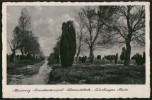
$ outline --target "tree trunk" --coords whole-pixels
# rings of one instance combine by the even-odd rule
[[[76,61],[77,61],[81,50],[82,42],[81,44],[82,40],[82,28],[81,31],[79,42],[78,51],[76,57]]]
[[[91,45],[90,50],[90,62],[93,63],[93,47]]]
[[[80,52],[80,47],[79,47],[76,57],[76,61],[78,61],[78,59]]]
[[[132,28],[130,24],[130,12],[131,8],[132,7],[128,6],[127,15],[127,21],[128,33],[126,41],[126,50],[125,57],[124,66],[128,66],[130,63],[131,47],[130,42],[131,42],[132,34]]]
[[[21,54],[23,58],[23,48],[21,46]]]
[[[126,45],[126,50],[125,57],[124,66],[128,66],[130,63],[130,59],[131,51],[131,47],[130,42],[127,42]]]

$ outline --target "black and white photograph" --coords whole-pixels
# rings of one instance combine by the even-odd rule
[[[22,3],[16,3],[8,4],[3,12],[5,16],[3,23],[4,28],[6,29],[3,33],[3,37],[5,46],[3,52],[4,56],[5,70],[3,70],[4,83],[8,86],[22,86],[26,85],[26,87],[31,86],[49,86],[53,85],[57,86],[64,85],[69,86],[79,85],[82,89],[83,85],[97,85],[101,86],[106,85],[127,85],[131,86],[136,85],[140,85],[144,86],[149,83],[149,77],[150,73],[149,56],[149,45],[147,41],[149,41],[149,25],[146,18],[148,18],[146,14],[147,10],[146,9],[146,4],[115,4],[91,4],[78,4],[74,5],[74,3],[68,4],[64,3],[60,5],[55,3],[45,4],[41,3],[37,4],[32,2],[25,5]],[[96,90],[100,91],[100,88]]]

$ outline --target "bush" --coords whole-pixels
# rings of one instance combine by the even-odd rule
[[[142,55],[141,55],[138,53],[135,54],[131,59],[136,61],[136,64],[139,65],[143,65],[145,62],[145,52],[143,52],[143,56],[142,58]]]
[[[137,53],[135,60],[137,64],[137,65],[141,65],[142,63],[142,55],[138,54]]]
[[[101,55],[97,55],[97,59],[100,60],[101,60]]]

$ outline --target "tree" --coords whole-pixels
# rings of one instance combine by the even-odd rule
[[[31,18],[28,14],[28,12],[25,8],[23,9],[22,9],[20,18],[19,19],[19,25],[18,26],[21,32],[20,31],[21,42],[20,46],[20,50],[23,56],[24,54],[23,48],[25,51],[24,47],[28,44],[30,43],[26,42],[24,41],[26,41],[28,36],[32,30],[31,29]]]
[[[60,36],[57,40],[57,42],[54,48],[53,47],[53,51],[48,58],[48,65],[50,65],[54,63],[55,62],[51,62],[55,60],[56,60],[55,63],[59,63],[60,57]]]
[[[13,32],[13,39],[10,44],[11,44],[10,46],[14,56],[15,56],[15,54],[16,50],[20,50],[23,58],[23,55],[28,56],[30,58],[34,58],[34,56],[38,55],[40,56],[42,52],[41,53],[40,46],[38,41],[38,37],[36,37],[32,31],[31,24],[31,18],[28,14],[27,10],[26,9],[22,9],[20,18],[19,19],[19,25],[16,26]]]
[[[143,52],[143,57],[141,54],[137,53],[136,54],[132,56],[132,60],[135,60],[137,65],[141,65],[145,64],[145,52]]]
[[[141,55],[138,53],[137,52],[135,60],[137,64],[138,65],[142,65],[142,55]]]
[[[110,42],[110,36],[108,36],[108,33],[107,33],[103,30],[106,26],[108,24],[113,20],[113,16],[115,12],[115,7],[113,6],[100,6],[98,7],[88,7],[82,8],[79,12],[79,16],[81,16],[82,20],[81,20],[84,25],[86,29],[87,35],[85,37],[85,42],[88,46],[90,53],[89,52],[90,56],[90,61],[92,64],[93,60],[93,53],[95,49],[100,46],[100,47],[104,47],[106,43]]]
[[[77,48],[76,53],[76,61],[77,61],[79,56],[82,51],[84,51],[83,45],[86,44],[84,42],[84,38],[86,33],[84,29],[85,29],[85,26],[83,22],[83,15],[82,17],[81,12],[77,11],[76,12],[76,16],[75,14],[76,23],[75,21],[76,26],[75,24],[77,30],[76,31],[76,39],[77,45],[76,43]]]
[[[53,47],[54,59],[56,59],[56,62],[59,63],[60,57],[60,41],[58,40],[54,48]],[[60,38],[59,37],[59,39],[60,39]]]
[[[73,22],[71,21],[67,21],[69,22],[64,22],[62,25],[62,34],[60,42],[60,49],[61,63],[63,67],[68,67],[72,66],[74,59],[74,58],[76,51],[76,37],[75,30],[73,24]]]
[[[14,62],[15,58],[16,52],[19,47],[21,40],[21,38],[19,34],[20,34],[20,30],[18,26],[17,25],[14,29],[11,42],[9,40],[8,42],[10,46],[10,48],[12,52],[11,56],[12,54],[12,59]]]
[[[31,19],[31,18],[28,13],[28,12],[25,8],[23,9],[22,9],[20,18],[19,19],[19,24],[18,26],[20,30],[21,43],[20,44],[20,50],[22,54],[22,55],[26,55],[26,56],[28,55],[29,57],[33,57],[37,55],[41,56],[39,55],[41,55],[40,52],[41,54],[40,46],[38,41],[38,37],[35,36],[32,30]]]
[[[137,53],[131,58],[134,60],[135,60],[137,65],[142,65],[143,64],[143,60],[142,55],[141,55],[138,53]]]
[[[22,45],[23,45],[23,49],[22,49],[25,55],[29,55],[30,57],[34,56],[33,57],[38,54],[40,53],[40,46],[38,41],[38,37],[36,37],[33,33],[29,32],[27,34],[26,32],[26,37],[24,37],[23,41],[24,41]]]
[[[145,42],[144,40],[145,30],[145,11],[144,6],[133,6],[127,5],[129,6],[118,6],[117,9],[116,18],[114,19],[116,19],[113,24],[110,24],[114,26],[112,27],[108,27],[114,30],[114,36],[118,39],[116,39],[117,41],[116,42],[120,43],[124,43],[126,46],[126,54],[125,58],[124,65],[125,66],[129,65],[130,61],[131,49],[131,44],[134,44],[136,46],[141,45],[139,46],[144,46]]]
[[[50,53],[50,54],[47,60],[48,60],[47,66],[48,64],[49,66],[55,63],[53,61],[54,57],[54,53]]]

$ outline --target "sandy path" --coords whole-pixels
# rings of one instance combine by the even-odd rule
[[[45,63],[41,66],[38,74],[34,75],[33,76],[28,78],[22,79],[22,84],[24,85],[37,84],[43,84],[41,85],[46,84],[47,84],[49,77],[50,71],[52,70],[51,67],[47,66],[47,61],[45,61]]]

